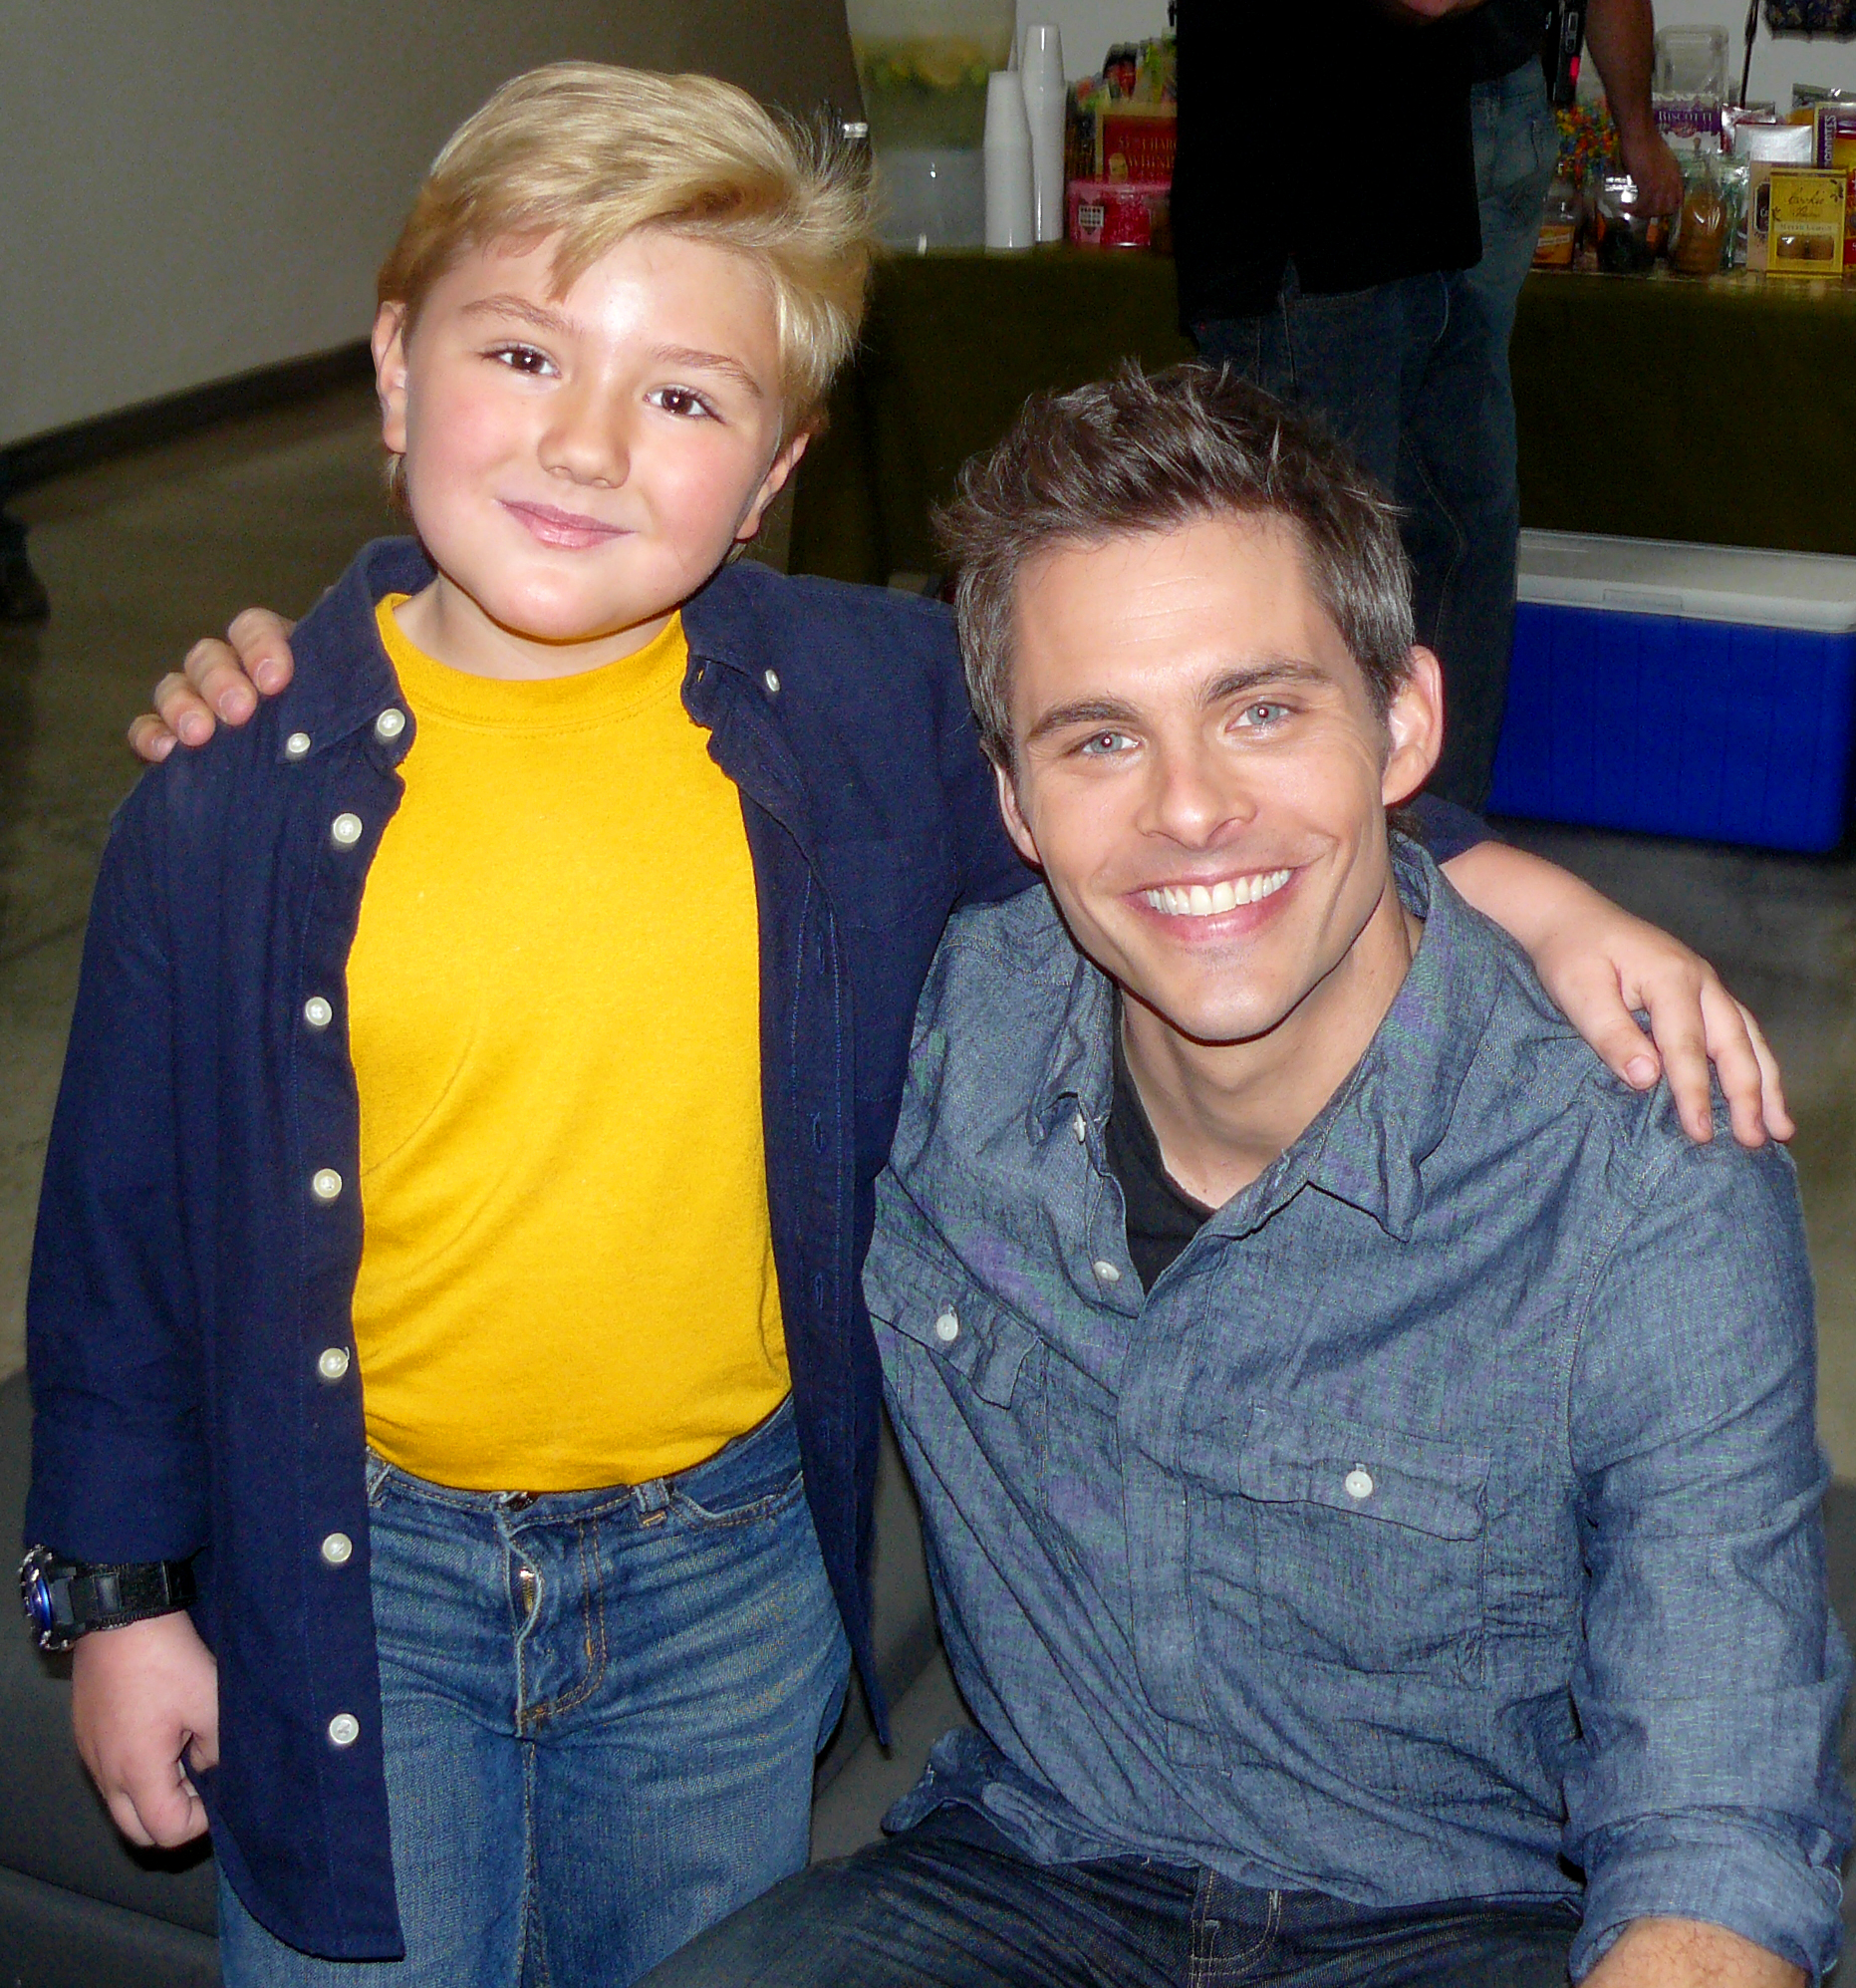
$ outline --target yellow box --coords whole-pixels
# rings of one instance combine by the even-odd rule
[[[1848,181],[1845,173],[1827,169],[1792,167],[1773,169],[1766,190],[1769,206],[1766,222],[1766,271],[1769,276],[1819,279],[1841,279],[1843,264],[1843,240]]]

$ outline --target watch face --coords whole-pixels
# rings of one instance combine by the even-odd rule
[[[49,1552],[41,1546],[29,1552],[22,1563],[19,1576],[22,1605],[27,1621],[43,1647],[51,1647],[50,1638],[56,1636],[59,1628],[55,1601],[47,1576],[53,1562]]]

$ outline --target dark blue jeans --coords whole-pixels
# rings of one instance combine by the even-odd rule
[[[403,1962],[337,1962],[307,1957],[264,1931],[221,1878],[221,1961],[230,1988],[622,1988],[698,1931],[805,1863],[815,1753],[837,1721],[849,1659],[805,1499],[791,1401],[760,1427],[686,1472],[640,1486],[524,1497],[432,1486],[376,1459],[370,1462],[371,1544],[395,1879],[408,1954]]]
[[[1048,1867],[1031,1863],[974,1811],[947,1807],[906,1834],[791,1878],[653,1971],[645,1988],[1205,1988],[1266,1983],[1298,1988],[1563,1988],[1578,1914],[1572,1904],[1476,1902],[1389,1911],[1364,1909],[1316,1893],[1244,1890],[1207,1871],[1127,1858]]]
[[[1303,292],[1291,267],[1274,310],[1255,317],[1206,321],[1192,328],[1203,358],[1232,365],[1266,391],[1320,415],[1404,508],[1403,537],[1414,567],[1417,639],[1440,654],[1446,686],[1446,740],[1431,790],[1474,809],[1486,802],[1505,704],[1519,514],[1507,346],[1518,286],[1531,255],[1544,191],[1540,161],[1550,170],[1552,126],[1542,84],[1532,99],[1520,71],[1477,98],[1476,141],[1485,254],[1477,270],[1416,276],[1354,292],[1319,296]]]

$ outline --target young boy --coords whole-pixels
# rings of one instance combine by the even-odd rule
[[[942,611],[727,562],[796,462],[861,313],[867,196],[856,168],[719,84],[568,65],[509,84],[446,146],[384,273],[375,342],[386,439],[420,542],[372,546],[296,634],[296,680],[243,732],[144,781],[118,819],[101,877],[47,1176],[30,1310],[40,1618],[74,1639],[78,1741],[121,1826],[139,1842],[177,1843],[210,1821],[222,1871],[223,1960],[231,1984],[377,1979],[421,1983],[622,1982],[804,1859],[811,1757],[838,1713],[849,1647],[871,1677],[866,1560],[880,1395],[858,1280],[920,987],[947,912],[1029,881],[1000,830]],[[1696,962],[1544,866],[1483,846],[1462,857],[1465,885],[1540,941],[1562,993],[1603,980],[1586,1021],[1655,1066],[1617,996],[1656,1001],[1700,1042]],[[1742,1114],[1757,1117],[1758,1067],[1741,1036]]]

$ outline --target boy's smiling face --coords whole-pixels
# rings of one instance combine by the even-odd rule
[[[490,676],[543,677],[580,672],[641,649],[757,524],[804,448],[803,435],[784,442],[780,350],[772,288],[741,254],[657,230],[636,230],[555,296],[552,240],[470,250],[431,287],[407,340],[398,306],[382,307],[374,341],[386,446],[404,457],[405,491],[415,526],[441,577],[400,616],[413,640],[451,666]]]

